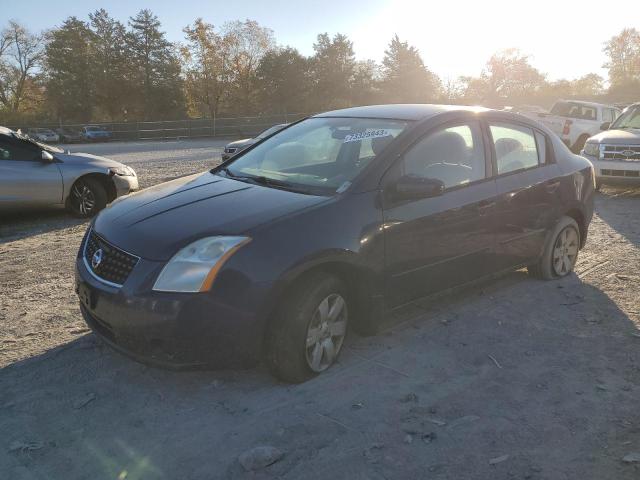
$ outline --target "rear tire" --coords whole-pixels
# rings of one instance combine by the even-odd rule
[[[560,278],[565,276],[572,272],[578,257],[581,242],[579,226],[573,218],[564,215],[558,222],[552,232],[547,238],[543,253],[538,262],[527,267],[529,274],[537,278],[548,280]]]
[[[102,184],[97,180],[93,178],[81,178],[74,183],[71,189],[67,203],[68,210],[75,216],[79,218],[88,218],[95,215],[107,205],[107,194]]]
[[[336,361],[343,345],[349,318],[346,288],[341,280],[329,274],[319,273],[308,277],[298,286],[277,310],[271,322],[265,339],[266,361],[273,375],[287,383],[300,383],[312,378],[326,370]]]

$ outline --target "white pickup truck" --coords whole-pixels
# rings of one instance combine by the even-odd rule
[[[555,103],[549,113],[522,113],[544,124],[559,136],[562,140],[574,153],[578,153],[582,150],[587,139],[600,132],[608,129],[610,125],[622,111],[614,106],[589,102],[566,100],[560,100]]]

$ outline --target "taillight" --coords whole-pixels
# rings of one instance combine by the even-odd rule
[[[564,136],[568,136],[570,133],[570,128],[573,122],[570,120],[566,120],[564,125],[562,133]]]

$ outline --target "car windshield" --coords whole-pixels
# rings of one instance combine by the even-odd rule
[[[258,181],[265,185],[322,194],[329,194],[345,190],[359,173],[383,148],[406,128],[409,122],[396,120],[357,118],[311,118],[294,125],[266,140],[228,164],[220,171],[229,176],[248,181]]]
[[[265,138],[278,131],[284,128],[286,126],[284,125],[275,125],[260,133],[256,138],[261,139]]]
[[[597,115],[596,108],[578,103],[570,102],[557,102],[551,110],[550,114],[571,118],[589,120],[597,120]]]
[[[631,107],[621,114],[616,121],[614,121],[611,127],[613,129],[640,129],[640,105]]]
[[[64,151],[63,149],[50,145],[45,144],[38,141],[30,137],[16,132],[12,132],[13,136],[19,139],[36,145],[43,150],[45,150],[51,153],[63,153]]]
[[[94,132],[98,132],[103,130],[102,128],[93,126],[95,127],[85,127],[86,131]]]

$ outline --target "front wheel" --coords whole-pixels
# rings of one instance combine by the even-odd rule
[[[292,294],[290,299],[276,312],[269,329],[266,340],[266,360],[273,374],[282,380],[293,383],[301,383],[323,372],[335,363],[342,348],[346,334],[349,317],[349,311],[345,286],[339,279],[331,275],[322,273],[308,277]]]
[[[580,247],[580,232],[578,224],[574,219],[567,216],[563,216],[547,239],[544,251],[538,263],[528,266],[529,273],[538,278],[549,280],[564,277],[573,271],[578,255]]]
[[[82,218],[87,218],[95,215],[107,205],[107,196],[104,186],[98,181],[91,178],[77,180],[72,186],[67,205],[70,212],[75,216]]]

